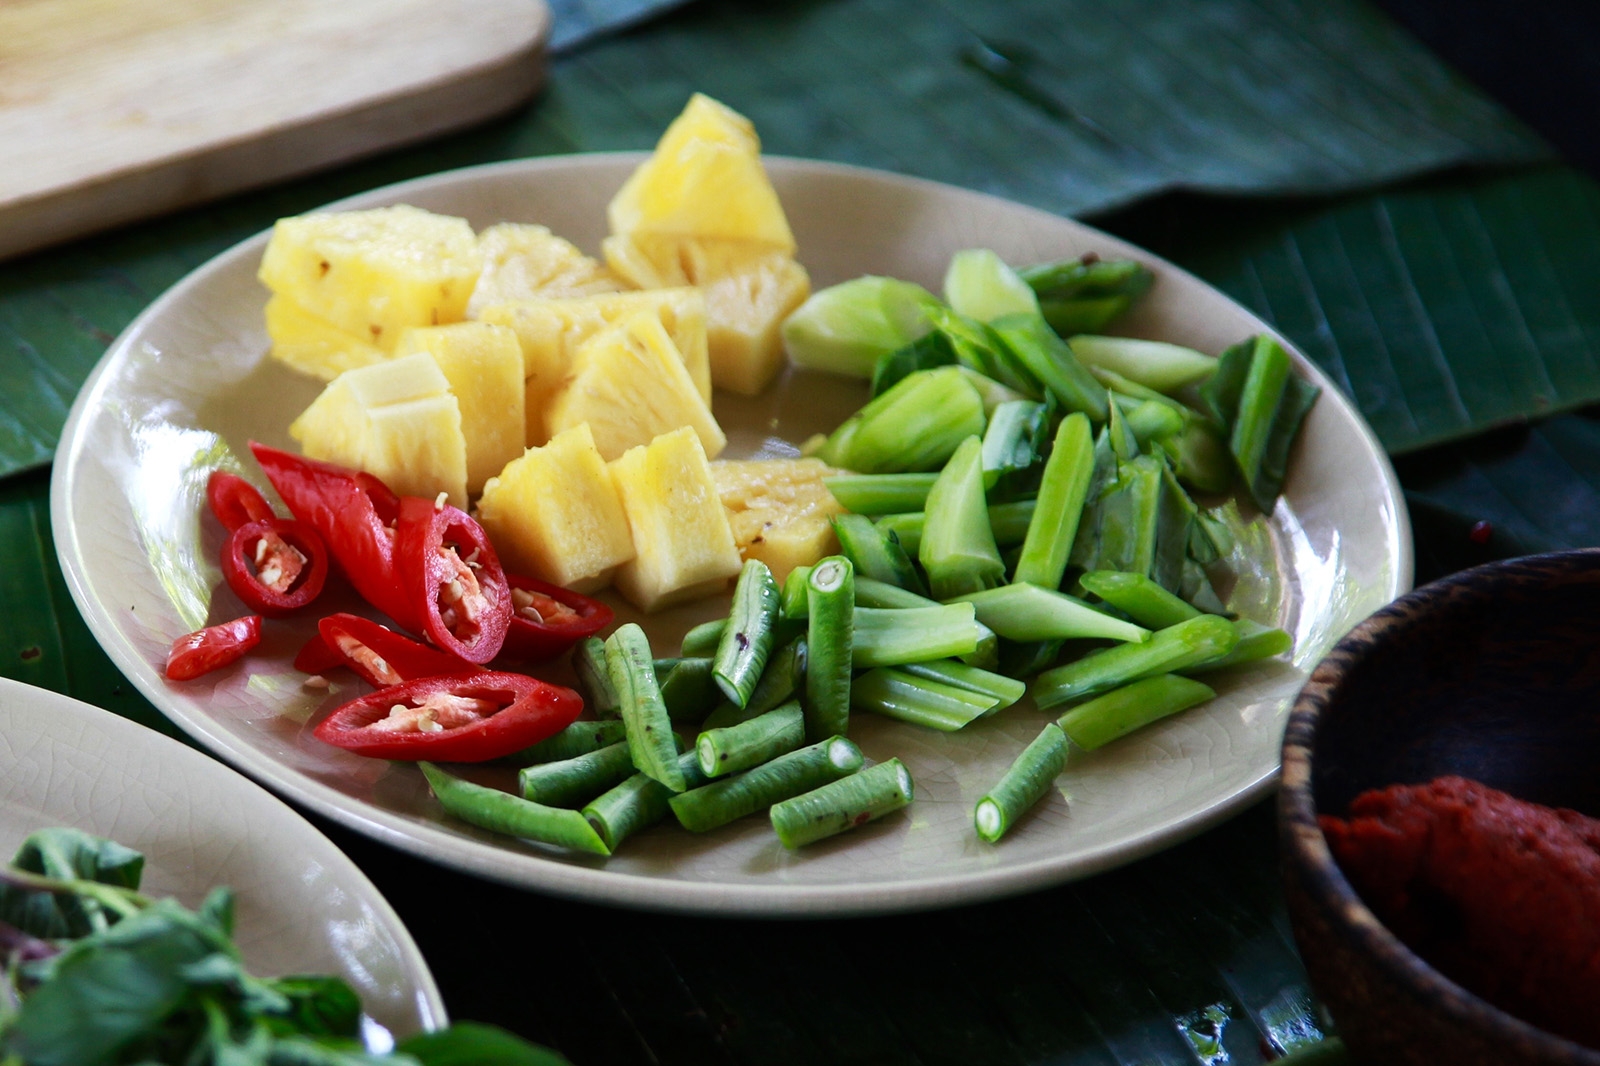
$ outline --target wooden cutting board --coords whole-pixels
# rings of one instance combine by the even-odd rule
[[[176,209],[471,124],[528,100],[541,83],[550,16],[542,0],[0,0],[0,256],[7,256],[137,218]]]

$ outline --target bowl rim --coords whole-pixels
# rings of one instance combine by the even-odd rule
[[[1363,901],[1336,861],[1319,824],[1312,786],[1312,750],[1321,720],[1342,678],[1367,658],[1380,642],[1418,623],[1417,608],[1427,605],[1442,612],[1492,593],[1519,575],[1538,573],[1550,575],[1600,568],[1600,548],[1578,548],[1499,560],[1459,571],[1409,591],[1364,620],[1343,637],[1314,670],[1291,708],[1284,736],[1277,810],[1282,863],[1296,867],[1301,887],[1319,909],[1395,982],[1411,988],[1439,1007],[1450,1022],[1484,1032],[1498,1042],[1528,1045],[1555,1061],[1582,1066],[1600,1066],[1600,1051],[1527,1022],[1477,995],[1440,972],[1391,932]]]

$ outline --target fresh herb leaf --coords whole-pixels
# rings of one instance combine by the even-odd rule
[[[24,841],[11,864],[20,870],[56,879],[91,881],[120,888],[138,889],[144,862],[142,854],[115,843],[72,828],[52,828],[34,832]],[[111,924],[116,918],[99,901],[85,896],[39,892],[0,882],[0,920],[42,940],[80,937]]]

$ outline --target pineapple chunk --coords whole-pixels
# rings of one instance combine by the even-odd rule
[[[328,384],[322,393],[288,428],[307,456],[372,473],[399,494],[432,497],[443,491],[455,506],[466,507],[466,448],[457,398],[449,391],[449,382],[431,356],[420,353],[344,372]]]
[[[641,288],[652,289],[664,286],[697,285],[705,292],[710,373],[715,386],[746,395],[757,395],[778,374],[785,358],[780,329],[783,321],[810,296],[809,278],[804,268],[787,255],[750,242],[615,235],[603,241],[603,251],[614,272]]]
[[[485,307],[480,320],[507,326],[515,332],[523,350],[528,445],[544,444],[552,432],[545,426],[544,413],[550,401],[569,378],[577,348],[596,333],[641,310],[656,314],[672,339],[698,392],[709,406],[712,388],[707,349],[704,294],[691,286],[597,295],[581,298],[523,300]]]
[[[535,577],[586,593],[607,585],[618,567],[636,554],[627,518],[609,469],[595,447],[589,425],[581,423],[553,437],[546,446],[529,449],[486,484],[476,512],[509,572]]]
[[[795,566],[816,564],[821,558],[840,551],[830,518],[845,511],[822,482],[823,477],[840,473],[817,459],[718,460],[709,465],[720,500],[727,511],[732,532],[742,558],[765,561],[780,584]]]
[[[384,351],[312,314],[286,296],[274,295],[268,299],[265,310],[266,329],[272,344],[271,355],[297,371],[328,381],[347,370],[380,362],[387,358]]]
[[[485,307],[516,300],[540,298],[567,298],[619,291],[624,287],[605,267],[542,225],[503,223],[486,228],[477,238],[484,263],[466,310],[467,318],[478,318]]]
[[[630,602],[645,612],[722,591],[741,568],[740,556],[710,473],[708,460],[697,435],[685,426],[627,451],[610,465],[631,532],[636,557],[619,567],[614,584]]]
[[[396,346],[396,357],[423,351],[433,357],[449,384],[449,389],[458,401],[466,450],[467,490],[473,495],[481,491],[485,482],[522,454],[525,422],[521,350],[514,333],[504,327],[474,321],[435,327],[414,327],[403,332]]]
[[[476,237],[467,221],[403,205],[371,210],[315,214],[278,220],[268,243],[258,275],[268,288],[336,327],[388,352],[406,327],[445,324],[461,320],[482,264]]]
[[[714,457],[725,447],[726,437],[693,383],[672,340],[655,314],[641,311],[594,335],[578,347],[570,379],[552,399],[545,411],[545,427],[553,434],[584,421],[590,425],[599,452],[611,462],[628,449],[683,426],[693,430],[707,455]]]
[[[797,248],[777,195],[761,165],[759,141],[751,121],[709,97],[697,92],[662,136],[651,156],[630,176],[608,206],[609,227],[614,234],[656,234],[757,242],[790,255]]]

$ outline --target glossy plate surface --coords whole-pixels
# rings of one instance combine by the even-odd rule
[[[1093,755],[1074,758],[1057,791],[996,848],[976,840],[971,809],[1046,718],[1020,707],[953,736],[858,715],[851,733],[872,759],[900,754],[914,774],[918,798],[907,813],[797,854],[786,854],[758,818],[700,838],[664,826],[633,839],[609,860],[576,858],[478,832],[441,815],[416,770],[353,757],[315,742],[304,723],[350,694],[305,691],[288,664],[315,620],[278,623],[247,667],[176,686],[162,679],[161,664],[174,636],[244,612],[216,574],[220,529],[202,513],[205,473],[254,439],[289,448],[286,427],[320,387],[269,360],[262,313],[266,293],[253,276],[266,240],[263,234],[210,261],[151,306],[113,345],[78,399],[56,461],[51,506],[59,553],[76,601],[109,654],[151,700],[210,750],[277,790],[373,837],[479,875],[594,901],[707,914],[840,915],[941,906],[1036,888],[1123,864],[1211,825],[1272,786],[1287,709],[1310,668],[1345,631],[1411,585],[1409,521],[1392,470],[1368,427],[1316,369],[1296,354],[1298,371],[1324,387],[1294,454],[1284,497],[1265,525],[1260,560],[1238,579],[1235,606],[1296,635],[1294,658],[1220,681],[1218,700]],[[971,191],[836,165],[773,158],[767,162],[816,288],[870,272],[908,278],[937,291],[952,252],[987,246],[1017,265],[1086,253],[1142,259],[1157,272],[1157,285],[1119,331],[1216,351],[1265,327],[1256,317],[1190,275],[1082,224]],[[629,153],[519,161],[442,174],[354,197],[341,208],[403,202],[465,217],[478,228],[502,220],[540,222],[594,254],[605,231],[604,206],[640,157]],[[718,393],[714,410],[731,440],[725,457],[795,454],[798,441],[833,427],[866,399],[863,383],[793,371],[754,401]],[[645,619],[658,654],[672,654],[685,627],[725,611],[725,601],[711,601]]]
[[[141,891],[154,897],[173,896],[193,908],[216,886],[227,885],[236,891],[235,937],[250,972],[264,976],[314,972],[342,976],[360,995],[369,1018],[396,1039],[443,1026],[447,1020],[438,990],[410,935],[371,882],[324,835],[275,796],[216,761],[150,729],[57,693],[0,678],[0,861],[9,860],[28,833],[45,827],[69,826],[115,840],[146,855]]]

